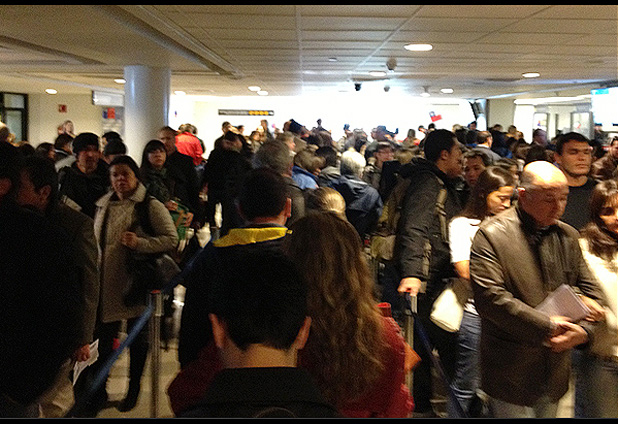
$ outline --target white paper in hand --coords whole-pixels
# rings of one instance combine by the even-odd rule
[[[99,354],[98,349],[98,345],[99,341],[97,338],[90,346],[90,357],[88,360],[81,362],[76,362],[74,366],[73,379],[73,385],[75,385],[77,381],[79,376],[85,368],[89,366],[95,362],[98,358]]]
[[[587,316],[590,311],[578,297],[569,285],[563,284],[547,296],[545,300],[534,309],[545,313],[549,316],[563,316],[569,318],[574,322],[578,322]]]

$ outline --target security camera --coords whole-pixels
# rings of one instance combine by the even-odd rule
[[[394,71],[397,65],[397,61],[396,58],[389,58],[386,63],[386,65],[389,71]]]
[[[390,87],[389,85],[385,85],[384,87],[384,91],[387,92],[389,92],[390,88]]]
[[[355,91],[360,91],[362,86],[361,83],[355,83]]]

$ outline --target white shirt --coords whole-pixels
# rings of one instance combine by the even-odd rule
[[[454,217],[449,224],[449,245],[451,256],[451,263],[455,263],[463,261],[469,261],[472,242],[476,233],[479,228],[480,220],[463,217]],[[471,297],[465,305],[465,310],[476,314],[473,300]]]

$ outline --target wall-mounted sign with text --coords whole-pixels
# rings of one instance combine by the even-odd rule
[[[229,109],[219,109],[218,112],[219,115],[230,116],[274,116],[274,111],[270,110],[251,110]]]

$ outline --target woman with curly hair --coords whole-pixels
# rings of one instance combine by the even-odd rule
[[[353,226],[332,212],[310,214],[294,223],[290,228],[291,232],[284,241],[284,250],[297,265],[309,284],[308,310],[313,322],[307,344],[299,356],[299,366],[306,369],[312,374],[325,397],[346,417],[408,417],[413,406],[412,399],[404,383],[406,371],[405,367],[406,345],[394,320],[380,311],[373,294],[373,281],[363,254],[361,242]]]

